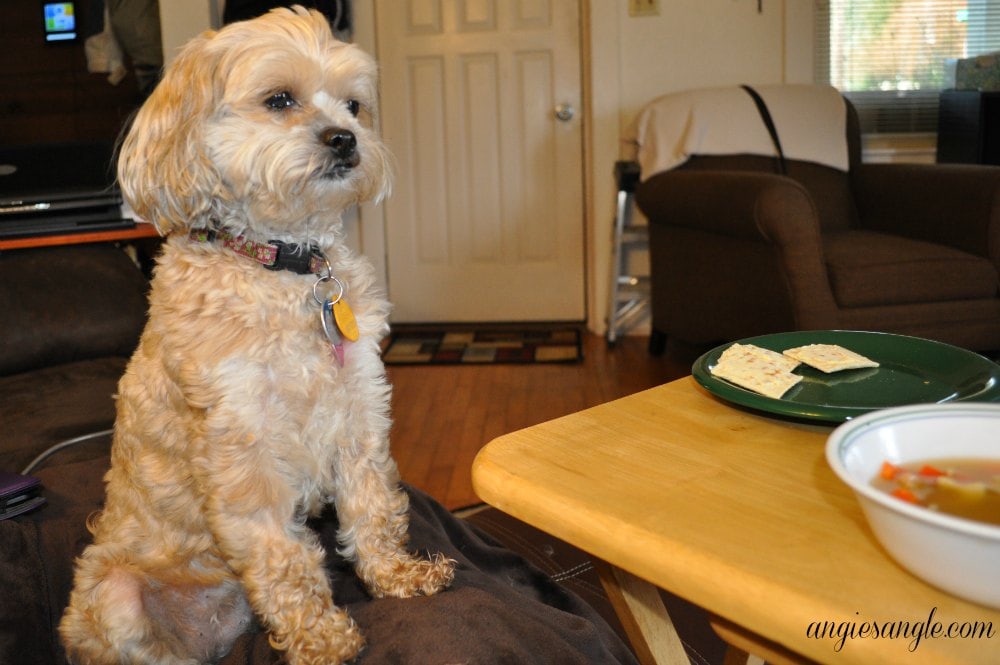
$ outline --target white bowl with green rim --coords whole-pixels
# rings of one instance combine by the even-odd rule
[[[838,477],[852,488],[876,538],[893,559],[914,575],[939,588],[962,598],[994,608],[1000,608],[1000,527],[942,513],[901,500],[872,485],[885,460],[897,465],[939,459],[981,459],[1000,460],[1000,404],[955,403],[898,407],[873,412],[848,421],[833,431],[826,444],[827,461]]]

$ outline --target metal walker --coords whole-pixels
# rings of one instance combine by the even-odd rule
[[[641,322],[649,316],[649,276],[631,274],[631,253],[648,250],[648,235],[646,225],[633,225],[634,191],[639,182],[639,164],[631,161],[617,161],[615,165],[615,175],[618,188],[616,211],[613,233],[613,251],[606,340],[609,346],[614,344],[623,333]]]

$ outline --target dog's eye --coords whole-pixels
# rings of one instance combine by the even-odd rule
[[[274,110],[284,110],[293,106],[296,105],[296,101],[289,92],[283,91],[270,96],[265,101],[265,106]]]
[[[353,116],[357,117],[360,111],[361,104],[356,100],[351,99],[347,101],[347,106],[348,110]]]

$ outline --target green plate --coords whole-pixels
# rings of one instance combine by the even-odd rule
[[[814,343],[837,344],[878,362],[881,367],[843,371],[829,374],[802,364],[793,371],[804,378],[780,399],[769,398],[713,376],[710,371],[730,342],[703,354],[693,365],[692,374],[701,385],[719,397],[733,403],[775,414],[822,421],[841,422],[878,409],[913,404],[965,401],[1000,402],[1000,365],[980,355],[951,345],[919,338],[883,333],[852,331],[801,331],[767,335],[738,340],[741,344],[751,344],[776,351]]]

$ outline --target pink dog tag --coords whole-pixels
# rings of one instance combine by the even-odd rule
[[[331,345],[334,355],[340,367],[344,367],[345,361],[345,356],[344,351],[343,344],[334,344],[336,345]]]

